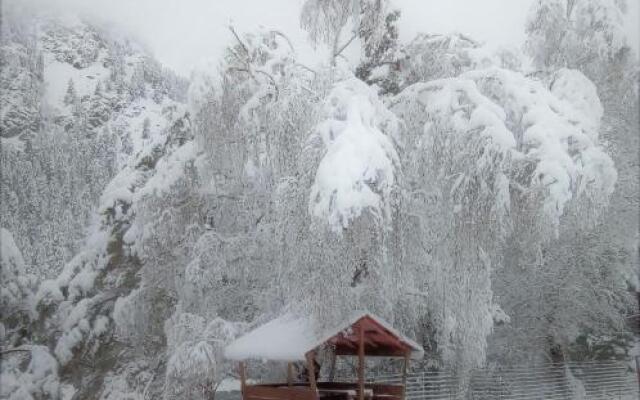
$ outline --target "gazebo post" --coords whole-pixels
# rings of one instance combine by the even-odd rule
[[[329,377],[329,382],[333,382],[335,378],[335,373],[337,357],[336,350],[335,346],[333,346],[331,350],[331,367]]]
[[[311,388],[314,392],[317,390],[317,386],[315,376],[315,367],[314,362],[315,352],[311,351],[306,354],[308,375],[309,381]]]
[[[410,357],[410,351],[405,354],[403,366],[402,381],[402,399],[405,400],[406,396],[406,391],[407,373],[409,365]]]
[[[238,366],[240,378],[241,386],[241,392],[244,396],[246,384],[246,372],[245,363],[242,361],[240,361]]]
[[[293,378],[292,364],[293,363],[289,362],[287,364],[287,381],[288,387],[291,387]]]
[[[364,352],[364,327],[361,323],[358,329],[358,385],[359,389],[358,398],[360,400],[364,400],[364,369],[365,365]]]

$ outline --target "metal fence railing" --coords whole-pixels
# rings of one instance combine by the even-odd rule
[[[485,400],[640,400],[638,377],[633,360],[613,361],[581,362],[571,362],[558,366],[532,366],[503,369],[477,369],[472,371],[467,379],[462,379],[450,371],[413,371],[408,375],[406,391],[407,400],[431,400],[454,399]],[[372,381],[398,383],[402,380],[399,374],[368,376]]]

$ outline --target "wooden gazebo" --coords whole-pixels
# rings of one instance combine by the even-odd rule
[[[421,359],[424,351],[420,345],[396,331],[382,319],[369,313],[357,313],[334,329],[319,333],[315,331],[313,322],[310,318],[287,315],[275,319],[261,326],[232,342],[225,350],[225,357],[239,362],[239,371],[243,400],[317,400],[321,399],[342,400],[404,400],[407,368],[410,359]],[[332,373],[335,367],[336,356],[358,356],[357,382],[334,382],[332,376],[328,381],[316,380],[315,357],[319,349],[328,349],[332,354]],[[365,383],[364,372],[364,360],[368,356],[404,358],[402,384]],[[246,381],[246,362],[251,359],[287,362],[287,383],[265,383],[248,385]],[[293,362],[305,362],[308,373],[308,382],[295,382],[293,375]]]

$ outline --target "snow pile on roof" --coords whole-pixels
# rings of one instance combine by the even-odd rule
[[[227,359],[245,359],[249,358],[277,360],[304,360],[306,352],[313,348],[316,341],[316,335],[309,320],[305,318],[296,318],[288,313],[263,325],[236,340],[226,347],[224,354]]]
[[[423,349],[419,344],[398,332],[382,319],[369,313],[359,312],[348,318],[334,329],[318,332],[313,321],[310,317],[300,317],[290,314],[286,314],[258,327],[245,335],[237,339],[225,348],[224,354],[226,358],[235,360],[254,359],[263,359],[281,361],[305,360],[305,354],[321,345],[338,333],[347,329],[361,319],[366,316],[372,319],[391,333],[411,348],[413,358],[423,358]]]

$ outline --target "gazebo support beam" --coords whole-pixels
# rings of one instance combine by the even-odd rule
[[[311,351],[306,354],[307,364],[308,375],[309,381],[311,388],[314,392],[317,390],[317,386],[315,376],[315,366],[314,364],[315,352]]]
[[[410,359],[410,352],[407,352],[404,358],[402,377],[402,400],[406,400],[406,391],[407,375]]]
[[[240,379],[241,385],[241,392],[244,396],[246,384],[246,371],[245,362],[241,361],[240,361],[238,365]]]
[[[288,387],[290,387],[292,386],[293,378],[293,366],[291,362],[288,362],[287,365],[287,383]]]
[[[337,357],[335,346],[334,347],[331,352],[331,367],[330,371],[329,380],[331,382],[333,382],[335,377],[335,373]]]
[[[364,372],[365,362],[364,353],[365,347],[364,330],[364,326],[360,325],[358,328],[358,388],[359,386],[358,395],[358,400],[364,400]]]

